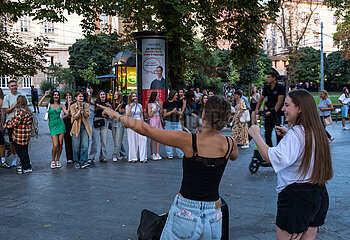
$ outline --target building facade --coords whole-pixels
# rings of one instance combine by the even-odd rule
[[[287,55],[289,50],[289,48],[297,46],[298,48],[305,47],[312,47],[319,50],[321,47],[321,22],[323,22],[323,43],[324,53],[328,54],[338,50],[337,46],[334,44],[333,35],[336,31],[338,18],[335,15],[335,11],[329,8],[321,1],[285,1],[281,7],[276,21],[266,24],[263,48],[266,54],[271,58],[274,68],[278,71],[280,75],[287,75],[286,68],[289,64]]]
[[[32,17],[26,16],[21,17],[19,21],[15,23],[6,23],[5,30],[9,32],[13,32],[18,33],[25,43],[33,43],[36,37],[46,37],[50,40],[49,45],[46,49],[46,53],[47,67],[53,64],[59,64],[66,68],[68,68],[69,51],[67,50],[79,39],[84,38],[83,30],[81,24],[83,19],[84,18],[76,14],[69,15],[66,12],[65,16],[67,21],[63,23],[59,22],[59,23],[50,22],[34,21]],[[95,23],[101,30],[95,32],[96,34],[102,32],[113,32],[118,31],[120,34],[123,30],[123,18],[108,16],[104,14],[100,14],[100,20]],[[55,81],[54,79],[50,79],[45,72],[39,72],[34,76],[22,76],[22,79],[19,79],[18,86],[22,91],[27,92],[30,90],[30,86],[33,85],[38,88],[40,87],[40,83],[45,80]],[[2,75],[0,71],[0,87],[6,90],[8,86],[8,82],[11,80],[11,76]]]

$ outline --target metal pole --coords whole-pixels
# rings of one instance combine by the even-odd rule
[[[320,89],[323,90],[324,90],[324,65],[323,50],[323,22],[321,22],[321,74]]]

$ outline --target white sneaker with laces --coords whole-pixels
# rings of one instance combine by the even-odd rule
[[[343,130],[349,130],[349,128],[347,127],[342,127]]]
[[[161,160],[162,158],[158,152],[156,155],[156,156],[158,160]]]
[[[117,158],[113,157],[112,161],[115,162],[119,161],[118,160]]]
[[[152,160],[158,160],[158,157],[157,159],[156,154],[152,154],[151,156]]]

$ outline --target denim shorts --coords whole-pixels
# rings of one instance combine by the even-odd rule
[[[348,116],[348,107],[349,109],[348,105],[343,105],[345,106],[341,107],[342,116],[343,118],[347,118]]]
[[[318,227],[323,225],[327,214],[329,203],[329,199],[326,187],[324,186],[313,185],[306,183],[293,183],[282,190],[278,195],[276,224],[279,228],[292,234],[305,232],[309,227]]]
[[[190,200],[177,195],[175,198],[171,208],[164,228],[160,240],[169,240],[190,239],[195,240],[202,239],[200,240],[209,239],[221,239],[222,223],[222,215],[221,208],[216,209],[219,204],[216,202],[210,202]]]

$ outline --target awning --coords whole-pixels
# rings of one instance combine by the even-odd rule
[[[97,79],[104,78],[113,78],[117,77],[113,74],[107,74],[109,75],[104,75],[96,77]]]

